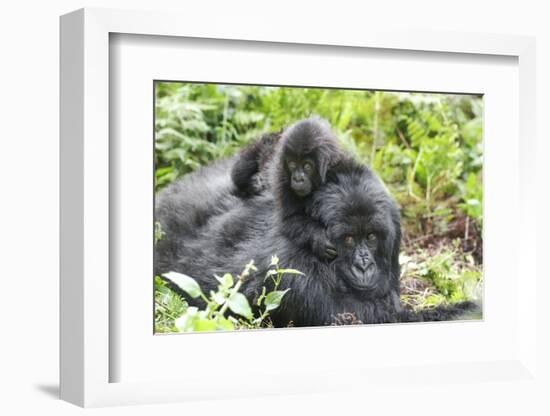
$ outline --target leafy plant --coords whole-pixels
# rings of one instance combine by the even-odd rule
[[[470,173],[465,182],[460,184],[463,197],[463,201],[457,205],[464,211],[465,214],[474,219],[482,226],[483,222],[482,211],[482,197],[481,174]]]
[[[188,304],[179,296],[168,287],[165,281],[162,280],[159,276],[155,276],[154,284],[155,294],[155,332],[160,333],[177,332],[177,329],[174,324],[175,320],[187,310]]]
[[[459,241],[455,240],[451,246],[443,246],[438,249],[427,249],[417,248],[409,253],[400,255],[400,261],[402,269],[402,283],[405,292],[402,296],[402,301],[409,305],[422,308],[447,303],[452,303],[472,299],[480,299],[483,280],[480,266],[476,265],[471,255],[462,251],[459,246]]]
[[[178,177],[214,160],[230,155],[260,133],[256,128],[265,118],[263,113],[245,108],[249,97],[245,90],[234,86],[190,84],[163,82],[156,82],[155,87],[156,96],[155,109],[155,130],[156,168],[155,177],[157,190],[170,183]]]
[[[240,292],[242,285],[252,272],[257,271],[252,261],[246,265],[242,273],[234,278],[232,274],[227,273],[222,276],[215,276],[218,282],[217,290],[212,290],[207,294],[203,293],[198,283],[191,277],[181,273],[171,272],[163,275],[176,285],[192,299],[201,298],[205,305],[202,310],[195,306],[188,306],[186,302],[184,307],[176,302],[177,313],[164,313],[167,308],[166,302],[160,304],[159,321],[162,325],[156,324],[157,332],[195,332],[229,330],[248,328],[258,328],[270,325],[269,318],[270,312],[278,308],[289,289],[279,290],[283,275],[288,274],[303,274],[296,270],[278,268],[279,260],[275,255],[271,262],[270,269],[266,272],[265,280],[270,279],[273,289],[268,291],[267,287],[263,286],[260,296],[256,299],[252,308],[244,294]],[[171,319],[171,323],[166,324],[166,315]],[[165,298],[156,299],[156,305]],[[161,285],[161,288],[167,289],[165,285]]]
[[[155,221],[154,230],[154,238],[155,244],[162,239],[165,234],[165,233],[162,229],[161,223],[157,221]]]

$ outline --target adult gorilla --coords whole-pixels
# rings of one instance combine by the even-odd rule
[[[274,202],[270,193],[246,200],[233,197],[231,186],[220,178],[220,172],[216,166],[203,169],[192,178],[187,177],[160,195],[156,216],[166,234],[157,247],[156,273],[175,271],[187,274],[195,278],[207,294],[219,284],[213,275],[227,272],[238,274],[251,259],[255,260],[258,271],[245,281],[242,291],[253,305],[263,285],[270,282],[263,280],[273,255],[280,256],[282,267],[300,270],[305,276],[284,275],[280,289],[290,288],[280,307],[271,313],[272,323],[277,327],[325,325],[331,323],[339,313],[352,313],[363,323],[394,322],[401,319],[399,299],[399,268],[398,261],[400,238],[399,210],[376,176],[368,169],[349,160],[315,194],[308,209],[312,215],[327,227],[328,234],[337,247],[338,255],[333,262],[323,261],[303,247],[296,245],[284,236]],[[177,201],[182,197],[197,201],[197,180],[207,183],[210,179],[215,183],[226,184],[216,188],[215,196],[202,189],[210,199],[208,203],[200,202],[188,203],[178,209]],[[189,302],[202,306],[200,299]]]
[[[231,209],[243,204],[242,199],[235,193],[235,186],[228,174],[235,162],[236,158],[232,158],[212,163],[207,166],[201,167],[196,171],[185,175],[164,189],[158,196],[155,202],[155,220],[159,221],[166,236],[158,241],[155,247],[155,274],[172,270],[182,253],[183,245],[198,237],[211,218],[223,215]]]

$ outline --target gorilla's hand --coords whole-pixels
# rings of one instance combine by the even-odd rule
[[[333,260],[337,255],[336,247],[334,245],[329,239],[325,231],[324,230],[315,234],[312,239],[312,250],[315,255],[322,259]]]
[[[250,183],[251,194],[256,195],[258,195],[262,193],[267,187],[263,180],[261,175],[259,174],[261,173],[257,173],[251,176]]]

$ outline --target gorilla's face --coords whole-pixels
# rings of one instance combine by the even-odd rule
[[[333,164],[340,156],[340,152],[337,139],[332,132],[328,122],[314,117],[296,122],[281,134],[281,152],[279,160],[283,168],[283,180],[290,188],[292,193],[300,198],[303,198],[310,195],[324,183],[329,165]]]
[[[399,228],[399,214],[395,203],[374,175],[361,175],[357,177],[350,175],[339,179],[334,183],[328,184],[316,193],[312,214],[327,226],[328,238],[335,244],[338,255],[331,264],[336,276],[344,282],[347,290],[358,291],[370,297],[378,297],[386,295],[390,290],[397,271],[391,271],[398,263],[400,233]]]
[[[337,248],[338,255],[333,264],[337,276],[343,279],[348,287],[353,290],[372,293],[375,298],[386,294],[390,286],[390,263],[391,251],[386,250],[388,245],[387,240],[389,232],[385,227],[382,218],[370,218],[366,216],[352,217],[329,228],[329,237]]]
[[[376,234],[370,232],[367,236],[350,234],[345,236],[340,242],[342,257],[345,258],[345,264],[349,266],[348,281],[351,286],[359,290],[372,290],[377,286],[378,276],[378,268],[374,254],[376,252],[377,242]]]
[[[286,164],[287,173],[290,179],[290,187],[297,196],[302,197],[309,195],[312,191],[313,185],[315,181],[316,171],[316,165],[313,159],[307,157],[303,158],[295,156],[293,157],[288,157]]]

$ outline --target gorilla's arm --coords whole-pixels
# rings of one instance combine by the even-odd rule
[[[269,167],[278,142],[280,137],[280,133],[266,133],[260,137],[260,139],[252,143],[243,149],[239,154],[231,171],[231,178],[236,188],[238,196],[247,197],[258,195],[268,188],[269,177]]]
[[[283,218],[279,225],[282,234],[297,246],[310,249],[314,254],[320,258],[333,259],[337,254],[336,249],[333,243],[328,238],[325,226],[310,216],[305,214],[295,214]]]
[[[440,305],[435,307],[422,310],[415,312],[404,308],[399,314],[399,322],[418,322],[443,321],[465,319],[469,318],[471,316],[477,316],[481,314],[481,306],[471,301],[463,301],[455,304],[447,305]]]

